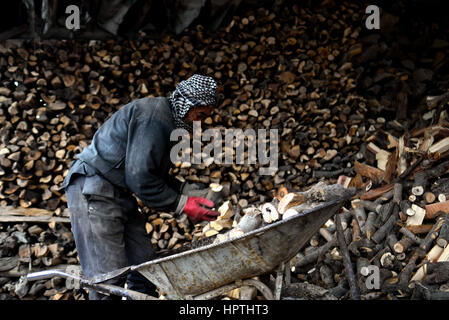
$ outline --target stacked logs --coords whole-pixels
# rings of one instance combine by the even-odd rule
[[[207,184],[220,183],[231,190],[228,204],[238,212],[249,205],[262,205],[274,198],[280,185],[284,185],[290,193],[296,193],[320,180],[351,186],[371,187],[370,192],[380,185],[388,189],[396,177],[389,159],[396,154],[384,142],[392,139],[404,153],[397,157],[402,171],[415,155],[408,150],[423,137],[418,130],[438,121],[444,104],[438,104],[439,97],[427,108],[419,102],[422,92],[434,95],[445,90],[446,58],[440,54],[447,47],[444,32],[435,24],[429,33],[422,36],[432,43],[418,42],[410,51],[408,46],[401,46],[405,38],[415,39],[415,32],[400,35],[402,43],[398,43],[383,28],[379,38],[364,30],[365,5],[346,2],[338,6],[327,0],[318,8],[299,7],[296,3],[248,11],[212,35],[201,26],[186,31],[178,37],[167,36],[158,40],[140,39],[125,42],[115,41],[96,42],[46,41],[8,42],[0,45],[0,206],[43,207],[63,218],[66,205],[65,196],[58,188],[66,174],[71,160],[88,145],[95,131],[110,115],[124,104],[138,98],[167,95],[177,83],[194,73],[211,75],[220,82],[220,107],[205,121],[208,126],[226,128],[279,129],[279,169],[274,176],[259,176],[259,165],[179,164],[171,173],[182,180]],[[173,250],[202,237],[205,225],[194,225],[184,217],[176,218],[168,213],[158,213],[142,206],[142,212],[148,216],[147,231],[157,250]],[[341,274],[340,254],[335,248],[335,221],[330,220],[311,241],[312,246],[302,253],[310,263],[323,253],[331,262],[297,275],[316,283],[340,283],[335,290],[342,293],[344,286],[342,277],[331,280],[330,273]],[[362,201],[388,203],[380,189],[377,198],[355,201],[342,217],[346,236],[359,232],[350,212],[357,209],[357,216],[363,219]],[[382,222],[398,210],[385,207],[380,219],[365,208],[367,233],[372,238]],[[449,192],[434,190],[421,176],[411,188],[422,186],[427,200],[441,201]],[[403,116],[405,110],[426,111],[408,113],[409,121],[394,121],[396,101]],[[413,204],[427,210],[426,205],[410,201],[410,209],[403,203],[405,214],[419,211]],[[208,235],[228,228],[218,223],[210,226]],[[15,257],[19,251],[2,252],[1,259]],[[445,133],[427,132],[438,140],[430,143],[433,147]],[[16,222],[3,222],[2,229],[16,228]],[[14,295],[9,281],[0,290]],[[403,187],[403,201],[410,186],[408,180]],[[391,96],[403,83],[404,87],[397,96]],[[360,245],[355,253],[372,248]],[[52,229],[43,223],[39,226],[46,231]],[[420,27],[420,19],[415,20],[412,25]],[[425,297],[430,293],[419,287]],[[403,233],[395,235],[401,241]],[[416,128],[415,136],[408,135]],[[385,135],[373,134],[382,131]]]
[[[297,189],[311,184],[321,177],[336,177],[335,169],[350,173],[351,156],[356,153],[361,134],[370,127],[365,116],[366,100],[355,92],[356,71],[351,62],[360,27],[351,27],[352,19],[359,14],[355,5],[340,7],[334,17],[325,10],[317,17],[312,11],[293,5],[293,11],[302,20],[297,25],[295,16],[281,9],[277,15],[263,8],[248,12],[244,18],[235,17],[230,25],[213,35],[199,27],[178,38],[167,37],[158,41],[143,39],[121,43],[112,41],[81,43],[55,41],[19,43],[19,48],[11,42],[1,46],[0,69],[5,78],[0,89],[1,115],[0,182],[0,204],[5,205],[19,205],[23,207],[43,207],[58,213],[66,207],[65,196],[58,188],[66,174],[71,161],[89,142],[97,128],[123,104],[135,99],[150,96],[166,96],[177,83],[195,72],[210,75],[220,82],[221,103],[218,109],[205,123],[215,128],[278,129],[280,138],[280,169],[273,179],[259,176],[259,165],[195,165],[187,163],[174,169],[172,173],[192,182],[230,182],[243,203],[263,202],[274,195],[276,184],[287,183]],[[238,33],[243,39],[237,43],[234,35]],[[334,25],[329,35],[328,25]]]
[[[0,230],[0,241],[2,245],[0,249],[0,282],[1,286],[0,293],[0,300],[6,300],[14,297],[25,300],[42,299],[60,300],[77,299],[84,299],[83,292],[71,289],[63,278],[56,278],[32,282],[27,282],[26,273],[48,269],[56,269],[75,274],[80,274],[79,262],[72,233],[68,225],[54,222],[46,223],[33,223],[25,222],[20,224],[8,225]],[[12,283],[10,279],[18,279]]]
[[[354,265],[354,271],[359,291],[363,299],[396,299],[400,298],[433,299],[448,298],[447,292],[449,248],[448,244],[449,230],[449,202],[446,197],[449,168],[449,137],[447,112],[443,111],[436,125],[410,132],[407,136],[397,137],[385,132],[378,132],[366,140],[366,155],[371,154],[372,163],[358,163],[355,177],[341,177],[348,185],[364,190],[360,195],[351,201],[351,207],[339,214],[342,228],[348,232],[347,251]],[[310,241],[310,245],[306,248],[291,262],[292,270],[298,278],[323,287],[338,298],[350,297],[348,282],[347,268],[342,265],[343,248],[336,240],[336,219],[330,219]],[[366,271],[369,266],[376,266],[379,271],[378,287],[369,286],[371,272]]]

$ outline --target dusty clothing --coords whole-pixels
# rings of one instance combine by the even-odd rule
[[[150,240],[146,233],[144,217],[138,210],[138,206],[132,192],[151,208],[173,211],[179,211],[178,204],[181,198],[181,183],[168,175],[169,166],[170,134],[173,129],[173,120],[167,98],[139,99],[123,107],[101,126],[94,136],[91,145],[85,148],[75,161],[71,164],[69,172],[63,183],[70,213],[73,233],[82,269],[85,276],[89,277],[151,260],[155,256]],[[135,271],[127,277],[128,289],[154,295],[154,285]],[[117,297],[109,297],[91,290],[89,294],[89,299],[112,299]],[[110,280],[111,284],[123,286],[126,278]]]
[[[188,186],[169,176],[170,160],[170,150],[174,142],[169,141],[173,130],[183,123],[182,119],[191,107],[198,105],[213,105],[216,101],[216,84],[212,78],[195,75],[189,79],[181,82],[170,98],[147,98],[136,100],[124,106],[112,115],[96,132],[91,142],[71,165],[62,186],[65,190],[75,241],[83,272],[88,277],[119,269],[129,265],[136,265],[152,259],[154,255],[149,238],[146,234],[144,219],[138,208],[134,194],[147,206],[153,209],[173,212],[179,215],[187,200],[187,195],[181,194],[181,190],[188,192]],[[154,287],[150,282],[137,273],[131,273],[128,277],[128,289],[150,294]],[[108,297],[91,291],[90,299],[102,299]],[[108,282],[122,287],[126,279],[115,279]]]
[[[66,191],[67,201],[71,215],[71,223],[79,258],[84,275],[89,278],[99,274],[108,272],[132,265],[136,265],[154,259],[154,252],[149,238],[146,233],[144,219],[140,212],[135,198],[130,194],[116,188],[109,182],[97,175],[88,177],[76,174]],[[126,278],[113,279],[106,283],[123,286],[126,280],[129,289],[152,295],[154,295],[155,286],[144,277],[137,272],[133,272]],[[104,299],[121,299],[117,296],[105,296],[90,289],[89,299],[93,300]]]
[[[176,211],[181,198],[179,192],[169,180],[168,171],[170,167],[170,135],[174,127],[174,123],[168,99],[164,98],[145,98],[131,102],[112,115],[96,132],[90,145],[84,149],[82,153],[78,155],[78,159],[85,163],[96,172],[89,173],[100,175],[116,187],[130,190],[147,206],[156,210]],[[61,187],[66,188],[69,184],[73,173],[80,173],[80,161],[75,161],[72,165]]]

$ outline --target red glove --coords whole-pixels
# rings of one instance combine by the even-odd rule
[[[210,210],[215,205],[212,201],[205,198],[199,197],[188,197],[187,201],[182,211],[187,214],[190,219],[195,223],[202,221],[209,221],[216,220],[216,217],[220,214],[214,210]]]

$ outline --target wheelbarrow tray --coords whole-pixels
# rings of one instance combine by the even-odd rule
[[[328,202],[294,216],[262,227],[235,238],[230,239],[216,244],[211,244],[170,256],[153,260],[131,267],[131,270],[136,270],[152,282],[170,299],[187,299],[241,279],[245,279],[261,275],[272,271],[283,262],[287,262],[296,255],[299,251],[329,218],[339,210],[347,198],[343,198],[336,201]]]

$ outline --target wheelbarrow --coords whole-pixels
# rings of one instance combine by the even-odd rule
[[[137,265],[130,266],[99,275],[89,279],[57,270],[49,270],[27,274],[27,279],[31,281],[49,278],[56,276],[76,281],[81,287],[93,289],[107,294],[118,295],[129,299],[146,300],[159,299],[148,295],[103,282],[108,280],[123,276],[132,271],[137,271],[151,281],[167,299],[207,300],[215,298],[241,286],[252,286],[259,290],[267,300],[279,299],[282,283],[282,269],[285,263],[291,260],[329,218],[335,214],[349,197],[326,203],[300,213],[296,215],[256,229],[241,236],[218,243],[213,243],[179,253],[156,259]],[[274,292],[262,282],[252,278],[269,273],[276,270],[278,275]]]

